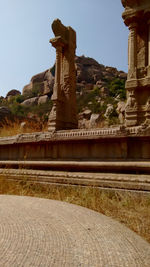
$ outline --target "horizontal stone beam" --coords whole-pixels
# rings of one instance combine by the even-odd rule
[[[93,186],[101,189],[110,190],[128,190],[133,192],[139,192],[150,193],[150,175],[125,174],[117,173],[108,173],[78,172],[54,171],[45,170],[13,169],[5,169],[7,168],[1,169],[0,167],[0,178],[6,179],[6,181],[17,181],[15,182],[25,181],[33,184],[34,183],[53,186]]]

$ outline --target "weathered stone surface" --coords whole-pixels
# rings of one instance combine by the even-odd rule
[[[63,129],[74,129],[78,127],[77,117],[76,104],[76,79],[75,60],[76,38],[76,34],[74,30],[70,27],[65,27],[62,23],[58,19],[53,22],[52,27],[53,31],[56,37],[50,40],[51,44],[56,48],[56,56],[55,77],[55,81],[54,85],[52,98],[53,104],[52,111],[50,112],[48,125],[50,131]]]
[[[120,266],[118,267],[130,266],[134,267],[137,266],[148,267],[150,259],[150,245],[140,237],[122,224],[110,218],[89,209],[59,201],[30,197],[0,195],[0,232],[1,244],[0,249],[1,261],[1,265],[5,267],[18,266],[27,266],[38,267],[42,266],[47,267],[52,266],[56,267],[63,266],[73,267],[84,266]]]
[[[90,128],[92,128],[96,127],[98,122],[99,122],[101,118],[100,114],[95,114],[93,113],[90,118]]]
[[[112,104],[108,104],[107,107],[106,111],[104,115],[104,116],[108,119],[111,114],[112,113],[114,108]]]
[[[32,97],[34,98],[30,98],[22,102],[21,105],[25,106],[29,106],[34,105],[38,103],[38,97]]]
[[[117,109],[116,110],[119,116],[118,117],[121,124],[124,124],[125,120],[125,109],[126,103],[122,101],[119,101],[117,105]]]
[[[79,117],[78,124],[78,128],[81,129],[89,129],[89,127],[90,121],[87,119],[82,118],[81,120]]]
[[[140,0],[142,1],[134,0],[131,1],[127,0],[122,0],[122,3],[125,8],[123,15],[124,22],[128,26],[130,31],[128,43],[128,75],[126,84],[127,94],[127,102],[125,115],[126,119],[126,126],[132,126],[146,124],[150,125],[150,111],[148,102],[150,97],[150,35],[150,0]]]
[[[84,118],[85,119],[90,119],[92,112],[91,110],[87,109],[85,109],[81,114],[80,112],[80,117]]]
[[[83,167],[87,170],[88,167],[91,172],[81,172],[77,171],[77,162],[69,161],[70,162],[62,161],[40,161],[40,170],[36,170],[39,166],[37,161],[0,161],[0,178],[4,178],[12,181],[17,180],[18,182],[26,180],[26,182],[29,182],[37,184],[46,182],[46,184],[52,186],[53,183],[59,186],[63,183],[63,187],[64,185],[77,186],[91,186],[98,187],[102,190],[112,189],[113,191],[122,189],[131,191],[135,189],[137,193],[146,193],[150,192],[150,183],[149,174],[133,174],[133,170],[135,173],[137,170],[141,171],[145,169],[150,170],[150,165],[145,162],[119,162],[119,165],[117,161],[109,162],[104,161],[100,162],[90,162],[80,161],[78,164],[78,168]],[[106,173],[98,171],[94,173],[94,168],[97,169],[98,168],[104,171],[104,169],[108,172]],[[122,171],[129,171],[126,173],[114,173],[121,169]],[[67,165],[70,171],[61,171]],[[45,170],[45,168],[51,169],[56,168],[56,170]],[[72,171],[74,165],[76,170],[76,171]],[[132,174],[128,174],[131,170]],[[4,168],[1,168],[3,164]]]
[[[76,57],[75,59],[77,74],[77,82],[80,83],[83,81],[86,81],[88,83],[94,83],[98,80],[102,78],[102,71],[106,68],[102,65],[101,65],[95,60],[94,59],[83,56],[79,57]]]
[[[45,71],[35,75],[31,78],[31,82],[33,83],[37,83],[42,82],[45,80],[45,76],[48,71],[48,70]]]
[[[45,96],[40,96],[38,99],[38,105],[43,104],[45,104],[48,100],[49,99],[47,95],[43,95]]]
[[[32,83],[30,82],[29,84],[24,86],[22,92],[23,95],[26,95],[30,93],[32,89]]]
[[[54,80],[54,76],[52,74],[50,69],[47,70],[41,73],[34,75],[31,79],[30,83],[28,85],[24,86],[22,93],[24,95],[31,95],[32,91],[34,88],[34,86],[38,85],[39,91],[38,89],[38,94],[41,95],[46,95],[51,96],[53,92]]]

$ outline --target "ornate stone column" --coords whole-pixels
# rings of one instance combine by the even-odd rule
[[[62,116],[61,111],[61,82],[62,64],[62,50],[64,46],[64,44],[61,38],[62,37],[57,37],[50,40],[50,41],[52,45],[56,50],[56,54],[55,73],[55,80],[53,90],[53,94],[51,98],[53,102],[53,106],[51,112],[49,116],[48,127],[49,130],[52,131],[56,130],[62,127],[60,124],[62,119],[61,116]]]
[[[61,63],[62,47],[59,45],[55,47],[56,49],[56,56],[55,71],[55,79],[53,91],[52,100],[57,100],[60,94],[60,90],[61,90],[60,86],[61,76],[61,67],[62,63]]]
[[[48,130],[51,131],[59,130],[76,129],[78,126],[76,106],[76,81],[75,60],[76,38],[76,34],[74,30],[70,27],[65,27],[58,18],[52,24],[52,28],[56,38],[51,39],[50,41],[53,47],[55,47],[56,51],[55,77],[55,81],[54,85],[52,98],[51,98],[53,102],[53,106],[49,116],[48,125]]]
[[[150,106],[150,0],[121,0],[124,7],[124,11],[122,15],[125,25],[129,28],[130,32],[129,37],[128,60],[128,66],[129,66],[127,79],[126,83],[127,97],[126,109],[125,110],[126,126],[128,127],[150,124],[150,118],[149,114]]]
[[[137,32],[136,27],[137,29],[137,24],[135,23],[131,23],[129,26],[130,33],[129,34],[129,41],[128,54],[129,52],[128,58],[129,62],[128,63],[129,68],[128,73],[128,79],[136,79],[137,77],[137,56],[136,58],[137,52]]]
[[[150,18],[148,21],[148,72],[147,74],[150,78]]]

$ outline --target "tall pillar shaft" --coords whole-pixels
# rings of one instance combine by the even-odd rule
[[[56,48],[56,58],[55,73],[55,77],[54,90],[53,94],[52,99],[55,100],[57,99],[59,94],[60,94],[60,88],[61,72],[61,60],[62,48],[63,47],[59,46],[57,47]]]
[[[148,65],[150,68],[150,19],[148,22]]]
[[[129,34],[129,41],[128,54],[129,52],[128,59],[128,64],[129,68],[128,73],[128,79],[136,79],[136,75],[137,59],[137,35],[136,24],[134,23],[129,26],[130,33]]]

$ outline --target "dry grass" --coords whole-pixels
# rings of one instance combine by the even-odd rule
[[[144,238],[150,243],[150,195],[146,195],[123,192],[101,191],[98,188],[90,187],[83,188],[85,187],[55,186],[47,186],[35,184],[27,183],[26,181],[22,182],[8,182],[4,179],[0,178],[0,194],[10,194],[31,196],[59,200],[68,202],[83,206],[94,210],[100,212],[117,220],[124,224],[131,229]]]
[[[0,128],[0,137],[14,136],[15,135],[25,133],[31,133],[35,132],[46,131],[47,129],[47,125],[42,124],[31,120],[27,120],[22,121],[25,122],[25,126],[23,127],[21,127],[21,121],[20,121],[16,119],[15,121],[8,120],[3,123]]]

